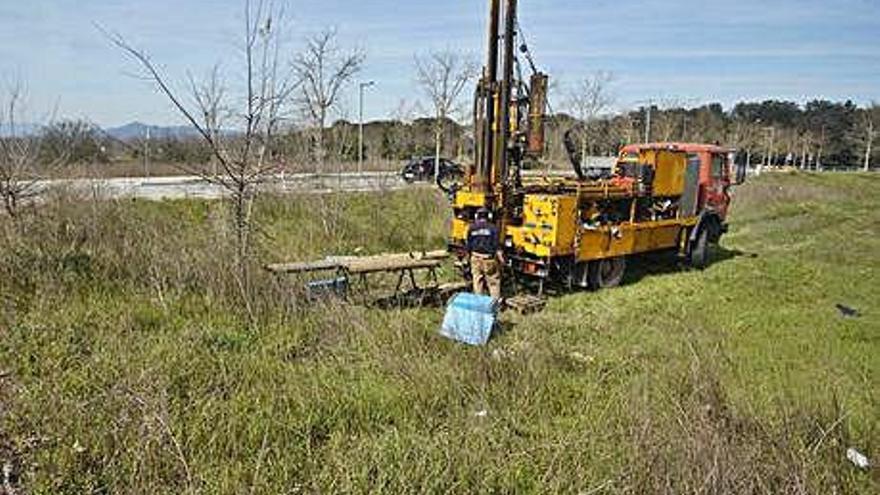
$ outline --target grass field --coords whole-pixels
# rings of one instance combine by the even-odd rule
[[[620,289],[555,297],[543,313],[524,317],[505,315],[503,331],[484,349],[465,348],[435,335],[443,313],[437,308],[388,311],[332,304],[307,309],[275,280],[259,277],[255,325],[239,310],[227,260],[226,217],[221,203],[80,202],[60,194],[15,226],[4,219],[0,273],[0,463],[6,467],[5,488],[20,493],[713,493],[878,493],[878,471],[859,471],[845,459],[850,446],[880,461],[880,175],[766,175],[737,191],[731,229],[713,265],[704,271],[685,271],[663,256],[633,260],[627,283]],[[270,199],[259,204],[262,261],[442,247],[447,210],[443,199],[423,191],[380,196]],[[836,304],[859,309],[859,318],[843,318]]]

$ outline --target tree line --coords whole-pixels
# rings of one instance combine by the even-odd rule
[[[592,124],[597,143],[604,152],[614,153],[621,143],[644,140],[645,133],[651,141],[675,141],[717,143],[737,149],[742,160],[751,164],[763,164],[767,166],[795,166],[806,169],[817,169],[862,167],[869,170],[880,157],[874,145],[877,126],[880,122],[880,109],[875,103],[861,108],[851,101],[839,102],[815,99],[804,104],[781,100],[767,100],[760,102],[741,102],[726,110],[718,103],[689,107],[675,105],[661,106],[655,105],[619,115],[596,120]],[[651,114],[650,131],[646,131],[649,109]]]
[[[562,143],[564,132],[577,128],[586,156],[613,156],[623,144],[646,141],[716,143],[738,149],[740,159],[753,165],[792,166],[813,169],[872,167],[880,160],[880,150],[875,144],[880,118],[878,105],[860,107],[849,101],[814,100],[802,105],[791,101],[768,100],[761,102],[742,102],[727,110],[717,103],[690,107],[651,105],[649,129],[648,124],[649,107],[617,114],[584,119],[575,115],[577,111],[556,113],[547,118],[547,161],[566,160]],[[41,162],[52,163],[63,157],[67,163],[108,163],[112,161],[140,161],[147,152],[151,160],[172,164],[203,163],[211,160],[211,151],[198,136],[157,136],[147,141],[145,137],[120,140],[109,136],[96,126],[84,121],[63,121],[46,126],[43,131],[45,144],[41,149]],[[469,160],[473,145],[473,132],[470,126],[447,116],[440,125],[435,117],[415,115],[418,107],[406,116],[392,115],[386,119],[366,122],[364,126],[364,155],[369,160],[397,161],[434,154],[439,141],[445,155],[463,161]],[[358,160],[358,122],[339,118],[320,133],[308,126],[289,128],[279,134],[272,144],[272,155],[299,170],[308,171],[316,148],[323,149],[324,160],[337,164],[351,164]]]

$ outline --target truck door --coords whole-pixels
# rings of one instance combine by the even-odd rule
[[[682,195],[680,209],[683,217],[692,217],[698,214],[700,195],[701,156],[696,153],[689,153],[687,156],[687,166],[685,176],[685,182],[684,191]]]
[[[720,215],[722,219],[726,218],[727,210],[729,202],[728,187],[730,185],[728,155],[725,153],[712,153],[709,174],[709,180],[706,186],[705,191],[706,207],[715,211]]]

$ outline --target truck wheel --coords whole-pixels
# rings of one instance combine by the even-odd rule
[[[703,228],[698,235],[696,240],[692,246],[689,258],[690,264],[693,268],[702,269],[708,266],[709,258],[709,228]]]
[[[619,286],[623,279],[625,273],[626,261],[624,257],[611,258],[595,261],[590,263],[590,286],[594,289],[604,289]]]

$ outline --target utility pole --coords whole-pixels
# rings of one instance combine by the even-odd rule
[[[358,174],[363,173],[364,145],[364,93],[365,89],[374,85],[376,81],[371,81],[367,82],[363,82],[359,84],[359,135],[358,158]]]

